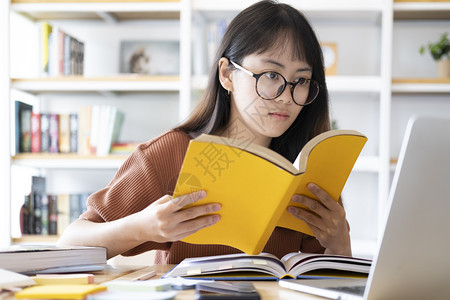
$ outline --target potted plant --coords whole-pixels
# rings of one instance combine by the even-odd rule
[[[438,41],[434,43],[429,42],[427,46],[423,45],[420,49],[420,54],[424,54],[427,49],[437,63],[438,67],[438,77],[442,77],[446,78],[450,77],[450,41],[448,37],[448,33],[443,33]]]

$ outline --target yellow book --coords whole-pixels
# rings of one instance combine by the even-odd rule
[[[198,244],[221,244],[234,247],[248,254],[259,254],[263,249],[275,227],[280,226],[313,235],[309,227],[303,222],[286,212],[293,194],[302,194],[315,198],[305,186],[312,181],[323,188],[337,201],[352,169],[367,139],[363,134],[353,130],[332,130],[321,134],[312,139],[305,145],[300,154],[298,169],[289,161],[279,154],[267,148],[253,144],[240,147],[238,141],[216,136],[202,135],[190,142],[175,189],[174,197],[202,190],[207,191],[207,196],[193,205],[221,202],[222,208],[219,212],[221,220],[214,225],[203,229],[183,239],[184,242]]]
[[[87,284],[83,285],[75,284],[67,284],[65,285],[42,285],[26,288],[21,291],[16,293],[15,296],[18,299],[83,299],[89,294],[98,292],[108,289],[104,286],[93,284]]]
[[[44,75],[48,75],[49,70],[48,66],[49,58],[49,37],[52,31],[52,27],[49,23],[45,22],[40,23],[41,37],[41,42],[40,40],[41,46],[41,74]]]
[[[64,285],[71,284],[69,285],[80,284],[93,284],[95,279],[93,274],[84,274],[78,273],[76,274],[38,274],[32,278],[36,283],[38,285]]]

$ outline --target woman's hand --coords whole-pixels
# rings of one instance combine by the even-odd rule
[[[208,204],[182,209],[186,205],[194,203],[206,197],[206,191],[200,191],[173,198],[168,195],[162,197],[140,212],[136,214],[137,220],[138,235],[141,241],[153,241],[161,243],[180,240],[189,235],[201,229],[212,225],[216,223],[220,220],[220,216],[215,214],[204,216],[217,211],[222,207],[218,203]]]
[[[331,196],[325,191],[313,183],[308,183],[307,188],[320,200],[318,201],[310,198],[304,195],[294,195],[291,201],[305,205],[310,211],[303,208],[291,206],[287,208],[288,212],[292,214],[297,218],[305,222],[310,228],[322,246],[326,248],[325,253],[332,254],[337,254],[351,256],[351,246],[348,223],[346,219],[346,214],[342,205],[333,200]]]

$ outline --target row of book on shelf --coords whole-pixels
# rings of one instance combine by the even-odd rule
[[[113,106],[105,105],[95,105],[82,107],[78,113],[62,114],[37,112],[33,110],[33,106],[20,101],[15,101],[15,131],[16,153],[77,153],[81,155],[97,155],[101,156],[110,154],[112,145],[118,141],[124,118],[124,113]]]
[[[39,176],[32,176],[32,185],[30,194],[25,195],[23,205],[20,214],[20,226],[22,234],[58,235],[60,235],[68,225],[79,217],[82,213],[86,211],[86,200],[90,193],[68,194],[50,194],[46,193],[46,178]]]
[[[58,26],[50,24],[47,22],[39,22],[40,36],[41,65],[40,63],[41,76],[53,76],[51,77],[74,75],[82,75],[84,72],[84,43],[63,31]]]

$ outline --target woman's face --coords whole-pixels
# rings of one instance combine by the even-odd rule
[[[237,121],[241,131],[246,130],[255,138],[254,142],[268,146],[272,138],[282,135],[292,124],[297,117],[303,107],[298,105],[293,101],[290,86],[287,86],[281,94],[276,98],[272,100],[266,100],[261,98],[258,94],[255,88],[256,84],[256,79],[242,70],[237,69],[232,72],[231,114],[230,125]],[[295,82],[300,78],[311,78],[312,74],[312,69],[306,62],[297,60],[292,60],[289,51],[279,51],[277,52],[269,52],[261,54],[253,54],[245,57],[241,64],[242,67],[250,71],[254,74],[270,71],[279,73],[289,82]]]

